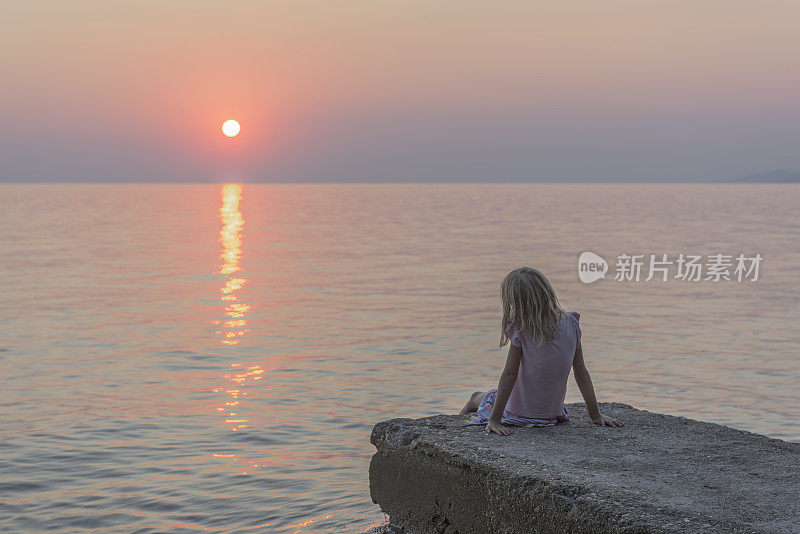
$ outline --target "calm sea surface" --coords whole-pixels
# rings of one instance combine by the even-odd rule
[[[0,530],[19,532],[361,532],[384,521],[368,493],[369,432],[378,420],[457,412],[469,392],[494,386],[506,353],[498,351],[499,283],[510,268],[537,265],[549,276],[566,306],[582,314],[584,351],[601,401],[621,401],[642,408],[715,422],[800,442],[800,286],[797,281],[800,264],[800,185],[231,185],[0,185]],[[613,280],[619,254],[763,255],[758,281],[701,281],[659,280],[625,282]],[[606,279],[587,286],[578,280],[577,257],[589,249],[612,263]],[[567,400],[581,398],[571,381]]]

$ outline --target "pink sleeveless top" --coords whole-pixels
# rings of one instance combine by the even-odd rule
[[[581,337],[579,322],[580,315],[575,312],[569,312],[568,316],[562,318],[559,325],[559,332],[552,342],[539,346],[526,331],[518,332],[511,324],[505,329],[511,344],[522,348],[522,356],[517,379],[505,410],[511,414],[528,418],[545,419],[554,418],[564,413],[564,402],[569,374],[577,345]]]

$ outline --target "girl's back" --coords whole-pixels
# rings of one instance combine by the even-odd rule
[[[558,332],[551,342],[540,344],[525,330],[519,331],[512,325],[508,325],[506,332],[511,345],[522,347],[522,356],[516,382],[513,388],[506,408],[509,413],[526,418],[543,419],[551,419],[563,414],[563,403],[565,398],[567,383],[575,352],[581,336],[578,313],[571,312],[560,317]]]

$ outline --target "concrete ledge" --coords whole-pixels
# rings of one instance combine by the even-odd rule
[[[572,421],[558,426],[528,429],[518,427],[511,437],[487,436],[481,427],[460,427],[458,416],[438,416],[420,419],[395,419],[375,424],[370,441],[378,448],[370,464],[370,496],[390,517],[392,525],[402,525],[404,532],[460,534],[515,533],[604,533],[771,532],[785,534],[800,531],[800,445],[709,423],[644,411],[619,403],[602,404],[603,412],[623,420],[625,428],[603,428],[590,424],[583,404],[567,405]]]

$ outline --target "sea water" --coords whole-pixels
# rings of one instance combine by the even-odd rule
[[[499,349],[499,284],[510,268],[536,266],[550,278],[566,307],[581,313],[584,353],[599,399],[718,423],[799,442],[800,322],[798,185],[553,185],[335,185],[0,185],[0,364],[3,380],[0,392],[0,529],[18,532],[363,532],[385,520],[368,491],[371,425],[382,419],[457,412],[471,392],[494,387],[506,354]],[[706,265],[712,255],[762,257],[756,274],[725,280],[680,278],[674,263],[665,282],[659,270],[648,281],[650,256],[660,259],[698,255]],[[587,250],[609,263],[605,279],[581,283],[577,260]],[[638,281],[620,266],[627,255],[644,261]],[[570,381],[568,401],[581,400]]]

